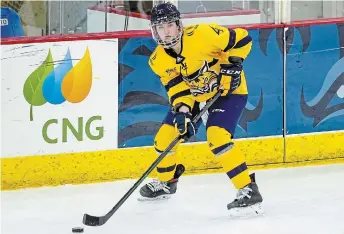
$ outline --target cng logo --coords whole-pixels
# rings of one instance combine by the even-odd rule
[[[24,96],[26,100],[30,105],[30,121],[33,121],[33,106],[41,106],[48,102],[55,105],[65,102],[66,100],[72,103],[78,103],[84,100],[89,93],[92,85],[92,64],[88,48],[87,47],[83,58],[73,67],[72,61],[69,48],[64,58],[55,69],[54,67],[54,63],[50,49],[45,60],[36,70],[32,72],[26,80],[23,90]]]
[[[30,105],[30,121],[34,121],[33,106],[42,106],[47,102],[54,105],[58,105],[67,101],[71,103],[80,103],[87,97],[91,89],[92,83],[92,63],[88,47],[83,56],[77,64],[73,66],[69,47],[63,60],[55,67],[51,52],[50,49],[45,60],[38,68],[29,75],[24,84],[23,93],[26,100]],[[57,124],[61,129],[61,134],[62,142],[68,142],[68,129],[78,141],[83,141],[85,131],[87,137],[92,140],[100,140],[103,136],[103,127],[101,126],[96,127],[96,134],[91,134],[91,126],[93,122],[97,120],[99,121],[103,118],[100,116],[93,116],[84,121],[84,117],[77,117],[77,126],[73,126],[70,120],[64,117],[60,122],[58,119],[49,119],[42,127],[42,134],[43,138],[47,143],[54,144],[59,142],[59,137],[55,136],[53,137],[49,135],[49,127],[53,124]]]

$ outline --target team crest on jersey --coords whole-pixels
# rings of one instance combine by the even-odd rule
[[[218,86],[217,81],[217,73],[214,71],[209,69],[209,65],[207,61],[205,61],[205,62],[201,69],[194,75],[187,77],[183,76],[183,80],[187,83],[190,88],[190,92],[191,92],[193,96],[196,96],[211,92],[215,90]]]

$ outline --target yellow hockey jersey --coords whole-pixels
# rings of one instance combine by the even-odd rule
[[[165,87],[171,104],[174,107],[179,104],[185,104],[192,108],[195,101],[200,102],[206,101],[215,95],[218,89],[217,78],[220,68],[220,64],[228,64],[228,57],[235,56],[246,59],[252,47],[252,39],[248,34],[247,30],[240,28],[230,29],[214,24],[198,24],[185,27],[182,39],[182,48],[180,54],[175,53],[172,49],[165,49],[159,45],[152,54],[149,60],[149,64],[151,68],[160,78],[162,83]],[[239,87],[232,94],[248,94],[244,72],[242,72],[242,81]]]

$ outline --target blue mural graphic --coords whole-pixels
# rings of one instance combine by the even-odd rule
[[[311,25],[308,37],[310,38],[307,49],[303,49],[305,42],[302,38],[300,31],[295,31],[294,39],[291,43],[290,50],[287,56],[287,95],[286,99],[287,105],[287,128],[288,134],[292,134],[338,130],[344,129],[344,98],[342,93],[344,88],[344,70],[343,45],[344,38],[339,36],[343,34],[344,29],[343,25],[330,24],[326,25]]]
[[[339,60],[344,53],[339,47],[344,44],[340,38],[343,28],[336,25],[322,25],[290,28],[287,32],[287,123],[289,133],[295,133],[328,130],[343,129],[344,123],[342,106],[343,102],[341,85],[344,78],[343,71],[343,61]],[[170,107],[168,103],[167,94],[158,77],[153,73],[148,65],[148,59],[156,46],[155,42],[149,37],[119,39],[119,147],[149,146],[153,144],[153,139]],[[283,116],[283,28],[248,30],[253,40],[252,51],[244,63],[249,92],[249,100],[236,131],[236,138],[278,135],[282,135]],[[203,124],[197,134],[191,141],[206,141],[206,136]],[[329,114],[324,116],[319,114],[323,109]],[[335,94],[329,101],[329,93]],[[324,99],[319,106],[315,104]]]

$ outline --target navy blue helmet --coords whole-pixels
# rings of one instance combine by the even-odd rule
[[[166,48],[170,48],[177,44],[180,40],[182,36],[183,32],[183,26],[182,26],[180,13],[176,7],[172,4],[168,2],[169,3],[164,3],[154,6],[151,12],[151,18],[150,23],[153,39],[159,44]],[[174,36],[175,37],[168,39],[170,40],[162,40],[157,31],[157,26],[164,24],[167,24],[175,22],[178,27],[178,35]]]

